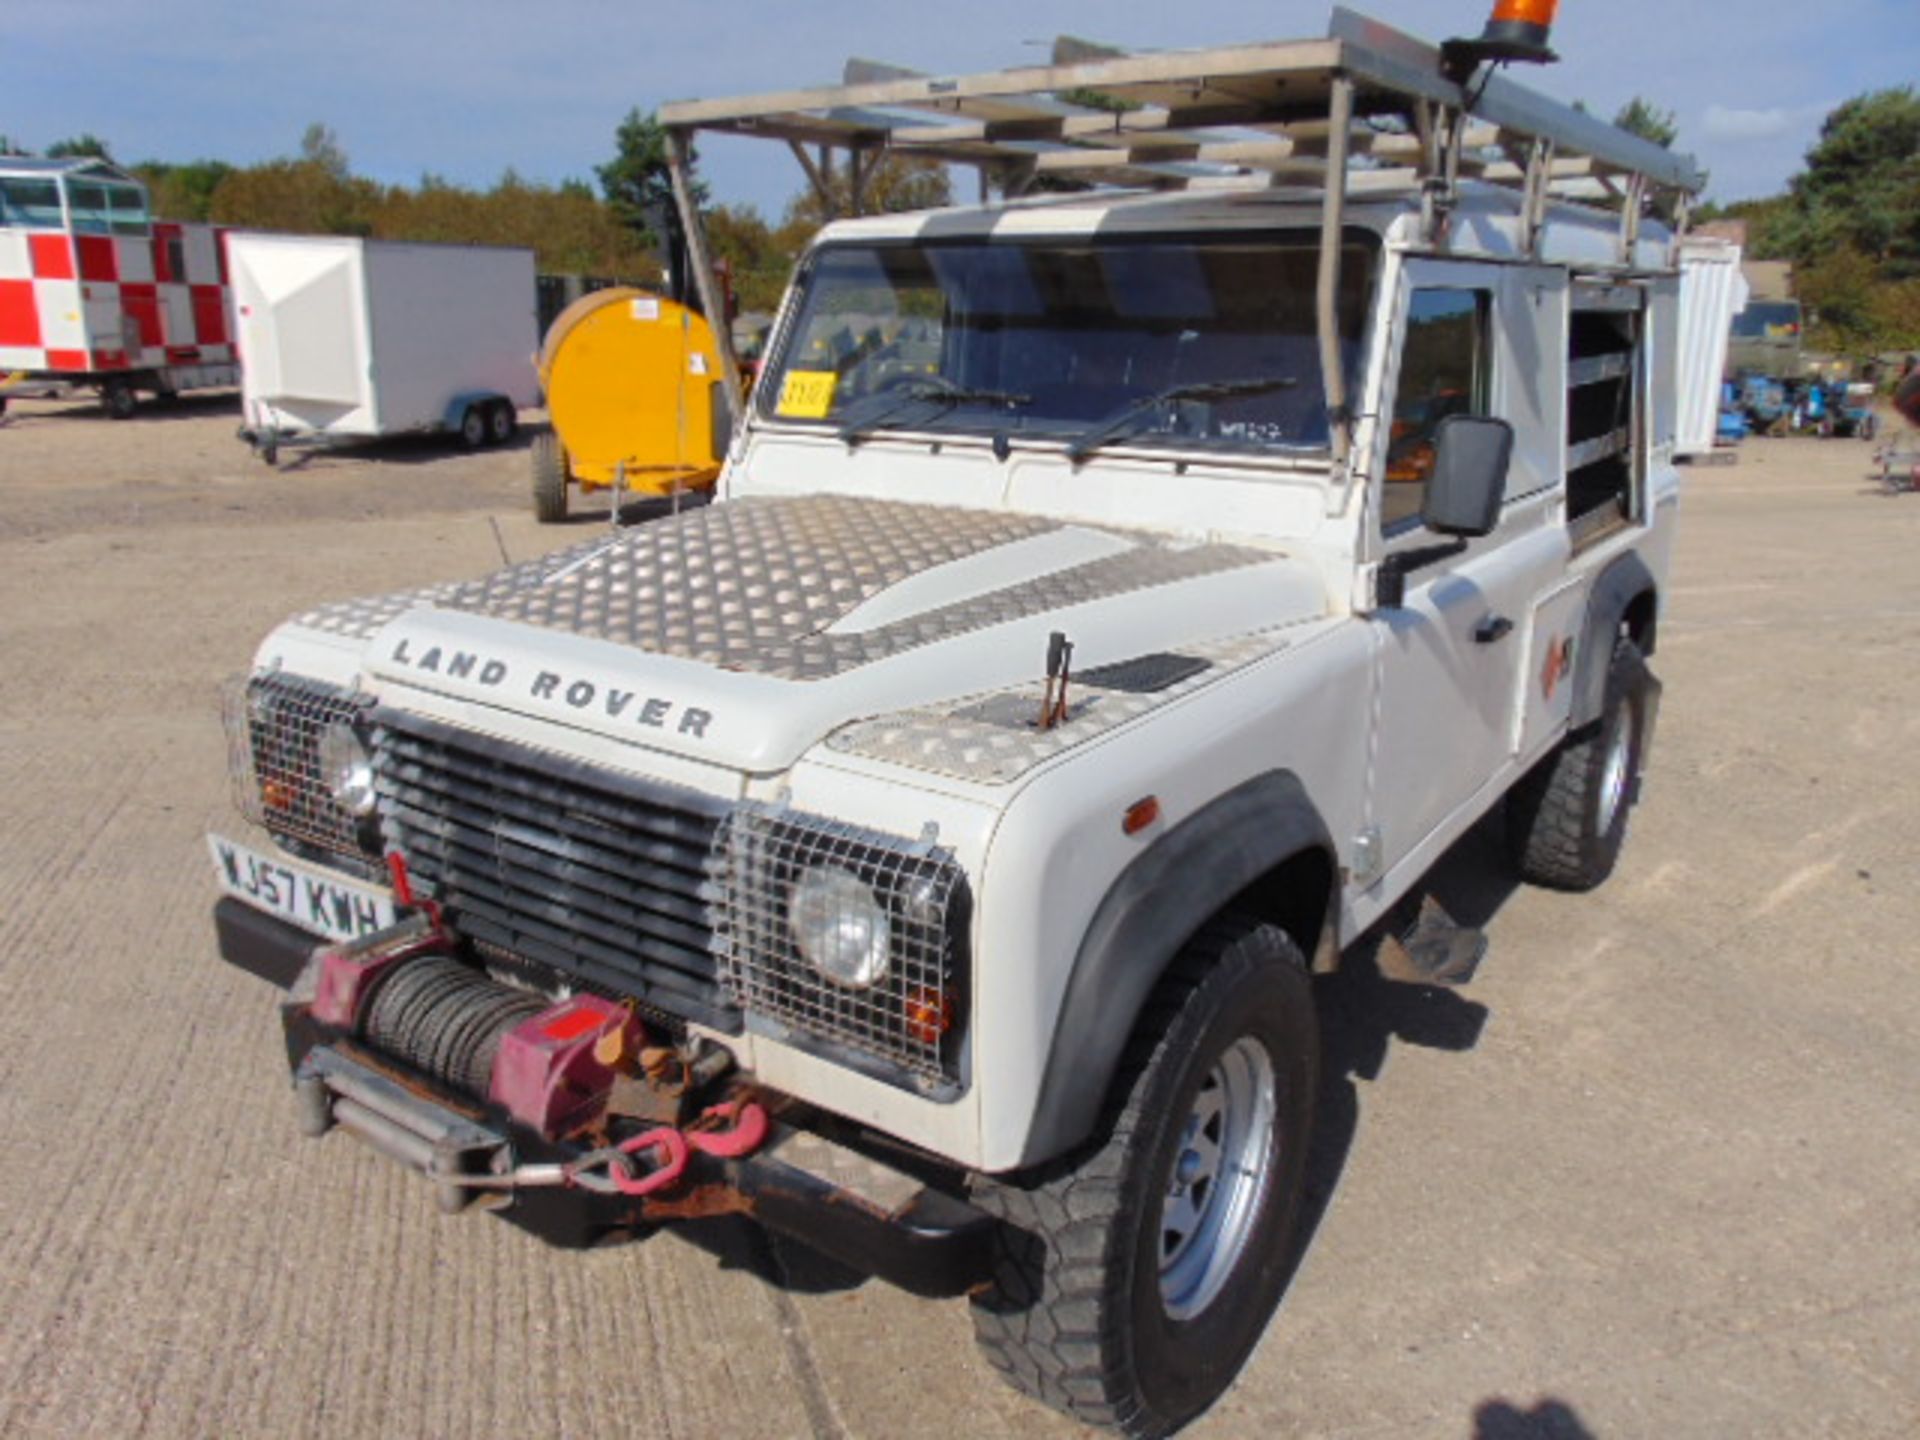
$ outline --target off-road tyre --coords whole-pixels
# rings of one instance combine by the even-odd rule
[[[1293,1235],[1306,1180],[1319,1060],[1311,985],[1301,951],[1283,931],[1245,916],[1224,916],[1189,942],[1143,1009],[1095,1141],[1074,1156],[1027,1175],[977,1181],[975,1201],[1001,1218],[993,1280],[971,1303],[976,1339],[986,1358],[1015,1389],[1088,1423],[1139,1437],[1169,1435],[1209,1407],[1233,1381],[1276,1307],[1294,1266]],[[1271,1061],[1273,1120],[1251,1218],[1220,1288],[1189,1317],[1175,1320],[1163,1292],[1161,1263],[1167,1193],[1200,1092],[1244,1041],[1252,1041]]]
[[[1616,638],[1607,673],[1600,721],[1565,740],[1513,788],[1507,799],[1506,828],[1510,855],[1520,878],[1537,886],[1575,892],[1592,891],[1611,875],[1622,849],[1644,757],[1648,712],[1649,677],[1645,661],[1631,639]]]
[[[556,436],[550,430],[537,433],[530,449],[534,511],[536,519],[542,523],[560,523],[568,517],[568,467],[565,453]]]

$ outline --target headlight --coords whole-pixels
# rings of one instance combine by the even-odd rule
[[[886,975],[890,959],[891,929],[887,914],[871,888],[851,872],[835,866],[822,866],[808,870],[791,888],[787,920],[798,948],[806,961],[831,982],[857,990],[871,987]]]
[[[349,723],[337,721],[323,729],[318,746],[318,758],[321,778],[334,802],[351,815],[363,818],[373,813],[376,799],[374,787],[372,758],[359,734]]]

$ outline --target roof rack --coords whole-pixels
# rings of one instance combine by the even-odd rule
[[[1323,236],[1338,237],[1348,193],[1417,187],[1429,241],[1441,245],[1462,177],[1511,188],[1521,197],[1525,248],[1536,254],[1550,197],[1614,196],[1620,200],[1620,263],[1634,255],[1642,216],[1655,197],[1668,197],[1679,231],[1703,177],[1694,162],[1485,69],[1462,83],[1450,78],[1439,48],[1344,7],[1334,9],[1326,38],[1135,54],[1068,38],[1056,42],[1051,64],[943,78],[868,61],[850,61],[842,85],[662,105],[673,183],[705,304],[712,271],[688,176],[693,135],[699,131],[782,141],[790,147],[831,215],[840,207],[834,154],[848,151],[846,196],[859,214],[873,169],[888,152],[974,166],[982,188],[1017,197],[1044,183],[1140,187],[1281,186],[1304,189],[1321,197]],[[1328,401],[1337,418],[1346,414],[1332,315],[1340,246],[1322,244],[1321,336]],[[1343,450],[1345,426],[1334,425],[1336,456]]]

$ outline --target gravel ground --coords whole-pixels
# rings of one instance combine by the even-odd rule
[[[110,423],[89,405],[26,402],[0,428],[0,1113],[0,1435],[60,1435],[1068,1435],[1076,1428],[1003,1390],[973,1354],[963,1305],[917,1302],[730,1222],[582,1254],[556,1252],[495,1220],[439,1218],[428,1187],[345,1139],[303,1142],[293,1128],[271,991],[214,958],[205,829],[231,827],[216,690],[278,617],[323,598],[484,571],[505,547],[520,559],[586,534],[531,522],[525,454],[392,445],[270,472],[234,441],[231,402],[194,403]],[[1658,668],[1667,686],[1649,793],[1616,880],[1587,898],[1509,890],[1477,835],[1445,867],[1448,898],[1489,921],[1493,950],[1469,990],[1431,993],[1355,973],[1321,985],[1330,1056],[1315,1235],[1291,1294],[1242,1379],[1192,1436],[1910,1436],[1920,1431],[1920,1033],[1913,1002],[1920,851],[1920,497],[1877,495],[1857,442],[1748,442],[1737,466],[1692,473]]]

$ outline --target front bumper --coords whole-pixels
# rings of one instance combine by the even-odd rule
[[[738,1213],[863,1273],[873,1274],[918,1295],[964,1294],[987,1278],[994,1223],[985,1213],[903,1168],[827,1133],[831,1122],[795,1124],[802,1111],[773,1096],[761,1096],[778,1114],[767,1142],[749,1156],[725,1159],[695,1153],[681,1182],[655,1194],[637,1198],[561,1188],[491,1192],[460,1185],[460,1176],[499,1173],[521,1164],[568,1163],[586,1154],[586,1146],[548,1140],[511,1122],[498,1108],[457,1093],[313,1018],[303,1003],[283,1005],[283,1022],[303,1131],[316,1136],[341,1127],[433,1181],[444,1209],[462,1209],[476,1199],[554,1245],[587,1246],[607,1232]],[[316,938],[230,898],[215,907],[221,958],[289,990],[317,944]]]

